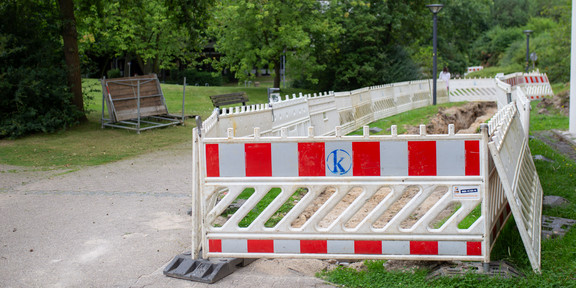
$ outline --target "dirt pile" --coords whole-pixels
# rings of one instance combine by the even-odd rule
[[[465,134],[472,133],[477,133],[478,127],[487,120],[491,118],[497,111],[497,105],[493,102],[472,102],[461,106],[446,108],[440,108],[439,112],[432,118],[426,126],[427,134],[448,134],[448,124],[454,124],[455,128],[455,133]],[[419,127],[415,126],[409,126],[407,130],[406,134],[419,134]]]
[[[556,94],[553,98],[547,97],[542,99],[540,103],[536,106],[539,108],[538,113],[541,114],[550,114],[550,109],[559,111],[562,115],[567,116],[569,115],[569,109],[570,91],[568,90]]]

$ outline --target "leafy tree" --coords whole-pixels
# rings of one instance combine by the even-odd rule
[[[83,16],[81,44],[82,49],[86,54],[110,60],[114,57],[125,56],[128,63],[133,57],[146,74],[154,72],[158,73],[161,68],[171,68],[179,61],[186,63],[191,62],[199,55],[199,51],[202,46],[202,30],[207,19],[208,15],[206,11],[213,1],[209,0],[118,0],[109,2],[100,1],[81,4],[81,12]]]
[[[473,44],[479,36],[480,37],[490,28],[492,0],[481,0],[477,1],[459,0],[449,0],[444,3],[445,5],[438,15],[438,42],[439,70],[444,66],[449,67],[453,75],[466,72],[466,67],[475,62],[471,58],[470,52],[474,46]],[[430,37],[428,43],[433,42]],[[432,34],[428,31],[428,35]]]
[[[334,39],[333,49],[326,49],[316,50],[316,54],[327,69],[319,73],[320,85],[323,90],[349,90],[378,84],[412,80],[420,78],[419,68],[414,62],[406,47],[416,39],[422,38],[421,33],[426,30],[415,22],[429,15],[421,13],[425,8],[424,1],[403,2],[399,1],[336,1],[331,3],[329,11],[330,16],[343,29],[340,36]]]
[[[554,22],[553,26],[541,25],[531,26],[533,21],[528,24],[535,32],[537,36],[538,31],[546,27],[546,33],[550,36],[544,36],[542,45],[540,50],[536,51],[538,55],[538,66],[542,72],[546,72],[548,74],[550,81],[564,83],[569,82],[570,76],[570,59],[567,55],[571,54],[571,25],[566,25],[566,23],[571,23],[571,10],[572,1],[568,0],[555,0],[548,2],[548,6],[544,6],[541,11],[541,15]]]
[[[519,27],[525,25],[534,14],[535,16],[536,4],[536,0],[494,0],[494,4],[492,13],[493,17],[494,25],[499,25],[503,27]]]
[[[499,61],[502,59],[503,55],[511,44],[519,40],[523,39],[523,33],[517,28],[503,28],[500,26],[496,26],[477,39],[474,44],[470,54],[472,55],[471,62],[476,65],[493,66],[498,65]]]
[[[330,21],[323,16],[322,2],[314,0],[293,0],[289,1],[275,0],[221,0],[215,8],[211,32],[216,42],[215,48],[224,55],[212,64],[221,70],[228,69],[235,73],[236,78],[242,80],[251,78],[250,72],[254,68],[262,69],[269,68],[274,70],[274,87],[280,87],[280,63],[282,55],[287,55],[290,62],[297,66],[304,67],[300,72],[308,76],[319,68],[309,53],[313,41],[311,35],[329,34],[334,32],[334,28]]]
[[[75,107],[68,83],[68,71],[64,58],[61,34],[61,18],[60,9],[54,1],[11,0],[0,3],[0,138],[9,137],[18,137],[26,134],[38,132],[52,132],[75,124],[83,115],[81,111]]]

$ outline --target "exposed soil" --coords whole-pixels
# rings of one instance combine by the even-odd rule
[[[560,112],[563,116],[568,116],[569,112],[569,105],[570,107],[569,101],[570,99],[569,90],[556,94],[553,98],[548,97],[543,98],[537,106],[539,108],[538,113],[541,114],[550,114],[549,110],[552,108]]]
[[[462,106],[458,106],[447,108],[441,108],[439,112],[434,116],[426,126],[427,134],[448,134],[448,124],[454,124],[456,133],[464,134],[477,133],[480,125],[492,117],[497,111],[497,106],[495,102],[471,102]],[[415,126],[408,126],[406,134],[419,134],[420,132],[419,127]]]

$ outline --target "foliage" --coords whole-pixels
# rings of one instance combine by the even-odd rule
[[[167,81],[167,83],[178,84],[183,83],[185,76],[186,81],[189,85],[204,86],[221,86],[223,82],[223,78],[219,75],[215,76],[212,73],[208,72],[199,71],[190,67],[189,69],[181,70],[174,69],[170,71],[170,80]]]
[[[328,12],[337,25],[342,27],[341,35],[335,41],[335,49],[329,49],[317,50],[318,57],[327,68],[319,73],[320,85],[323,90],[333,90],[337,91],[357,89],[363,87],[386,83],[398,82],[420,78],[419,68],[412,59],[406,48],[410,36],[420,37],[419,33],[422,29],[421,25],[414,26],[414,18],[419,19],[423,17],[415,7],[424,7],[423,2],[419,1],[408,3],[393,1],[340,1],[331,5]]]
[[[487,33],[476,40],[470,54],[472,62],[476,65],[510,67],[519,65],[523,67],[514,72],[524,71],[526,67],[526,37],[521,31],[526,30],[533,30],[530,36],[530,52],[536,53],[538,57],[534,67],[547,74],[551,82],[567,82],[569,78],[569,63],[565,56],[570,54],[570,46],[571,32],[570,25],[564,25],[571,22],[571,2],[566,0],[534,1],[517,0],[515,1],[496,1],[494,5],[495,9],[493,16],[496,24]],[[516,15],[515,18],[504,21],[501,15]],[[532,65],[530,60],[530,71]]]
[[[117,68],[113,69],[112,69],[107,72],[107,78],[117,78],[122,77],[122,72]]]
[[[315,0],[297,0],[288,2],[277,0],[264,1],[246,0],[233,1],[223,0],[214,10],[214,22],[211,26],[211,35],[217,40],[215,49],[223,54],[219,60],[215,59],[212,65],[216,66],[219,70],[230,69],[240,81],[252,78],[251,72],[253,68],[261,69],[265,68],[274,69],[274,87],[279,87],[280,79],[280,66],[281,56],[286,55],[289,61],[305,65],[308,70],[297,71],[302,75],[310,75],[317,67],[313,58],[306,56],[312,42],[310,35],[316,33],[330,34],[334,27],[323,17],[321,3]]]
[[[82,115],[72,103],[72,96],[67,81],[67,74],[59,31],[59,15],[58,10],[54,3],[43,1],[25,0],[27,1],[7,1],[0,5],[0,138],[8,137],[13,138],[32,133],[41,132],[54,132],[75,124]]]
[[[80,47],[84,54],[94,61],[100,57],[109,60],[114,57],[125,56],[128,63],[134,57],[145,74],[158,73],[160,69],[172,68],[179,60],[185,63],[194,61],[203,42],[199,29],[202,29],[207,16],[206,11],[210,6],[211,1],[205,0],[200,1],[182,0],[152,0],[148,1],[138,0],[121,0],[109,2],[101,1],[80,3],[80,10],[83,20],[80,26]]]
[[[513,42],[523,39],[521,31],[516,28],[503,28],[500,26],[495,26],[484,34],[477,38],[471,51],[471,55],[474,55],[472,59],[472,64],[477,65],[481,65],[487,67],[498,65],[498,63],[501,59],[504,53]]]
[[[525,25],[529,20],[535,13],[536,4],[534,0],[494,0],[493,13],[493,20],[495,25],[499,25],[503,27],[519,27]]]
[[[447,66],[453,75],[459,74],[463,74],[471,63],[469,54],[472,47],[477,38],[483,35],[490,27],[492,1],[488,0],[476,1],[456,0],[446,1],[444,8],[438,13],[438,55],[441,57],[438,63],[439,67]]]
[[[504,66],[496,66],[484,68],[483,70],[478,71],[469,73],[466,77],[467,78],[494,78],[497,74],[502,73],[506,75],[506,74],[510,74],[523,71],[526,68],[520,64],[512,64],[514,65]]]

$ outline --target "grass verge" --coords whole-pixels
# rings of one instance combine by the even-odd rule
[[[83,83],[88,121],[72,128],[52,134],[41,134],[33,135],[14,140],[0,139],[0,163],[17,166],[40,167],[44,169],[56,169],[98,165],[116,161],[163,149],[175,144],[179,144],[191,141],[192,129],[195,125],[195,121],[191,119],[187,120],[184,126],[174,126],[144,131],[140,134],[129,130],[109,128],[102,129],[100,124],[102,97],[101,87],[98,79],[84,79]],[[184,115],[199,115],[205,120],[214,109],[208,96],[241,91],[245,91],[250,100],[247,104],[268,103],[266,87],[219,87],[187,86],[185,90],[186,95]],[[164,93],[168,109],[171,114],[182,115],[183,85],[161,84]],[[282,95],[301,92],[306,93],[311,92],[292,89],[283,89]]]

